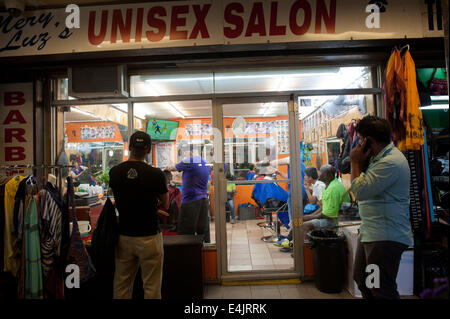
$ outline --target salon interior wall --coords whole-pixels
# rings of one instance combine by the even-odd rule
[[[305,163],[306,166],[313,166],[319,169],[323,165],[327,165],[327,155],[326,140],[329,138],[336,137],[336,133],[339,126],[343,123],[347,125],[354,119],[359,119],[368,114],[361,114],[356,106],[345,113],[344,114],[323,123],[314,129],[316,134],[313,134],[314,137],[310,140],[305,137],[305,143],[313,143],[314,149],[311,153],[311,163]],[[366,98],[367,113],[374,114],[374,107],[373,98]],[[342,181],[345,187],[350,187],[351,183],[350,174],[344,174],[342,177]],[[306,137],[308,136],[308,132],[304,131]],[[327,129],[328,124],[332,128]],[[342,147],[342,140],[341,145]]]

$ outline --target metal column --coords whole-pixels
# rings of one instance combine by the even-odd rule
[[[290,169],[291,174],[290,178],[291,182],[291,207],[293,219],[293,237],[294,247],[295,271],[299,273],[302,278],[304,275],[304,266],[303,243],[303,235],[299,229],[303,222],[303,208],[302,204],[303,200],[302,196],[301,171],[300,126],[298,108],[298,96],[294,95],[291,95],[288,105],[289,113],[289,127]]]
[[[214,158],[213,172],[214,180],[214,205],[215,217],[217,264],[217,276],[220,282],[222,279],[222,275],[228,271],[227,266],[227,249],[225,205],[226,199],[226,184],[224,168],[224,162],[223,115],[222,105],[214,98],[212,100],[212,116],[213,136]]]

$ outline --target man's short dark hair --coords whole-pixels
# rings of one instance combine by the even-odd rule
[[[319,179],[318,178],[318,173],[316,168],[314,167],[310,167],[305,170],[305,174],[315,180]]]
[[[364,137],[371,137],[378,142],[383,143],[391,143],[391,126],[387,120],[379,117],[373,116],[367,116],[362,119],[359,122],[356,126],[355,129],[357,133]]]

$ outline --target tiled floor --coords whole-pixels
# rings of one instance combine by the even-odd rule
[[[343,290],[341,293],[331,294],[323,293],[316,288],[313,281],[309,281],[299,284],[275,285],[261,285],[237,286],[205,285],[204,299],[360,299],[362,298],[353,297],[347,290]],[[401,299],[419,299],[417,296],[402,296]]]
[[[229,271],[258,270],[269,270],[290,269],[294,267],[294,262],[291,253],[281,252],[279,247],[274,246],[271,242],[264,242],[261,237],[273,235],[273,232],[266,228],[258,226],[258,223],[265,221],[262,218],[257,220],[250,220],[242,221],[236,220],[236,224],[227,223],[227,239],[228,261]],[[214,222],[211,223],[210,234],[211,238],[215,238],[215,233]],[[281,226],[281,234],[287,237],[288,231],[284,226]]]
[[[205,299],[356,299],[345,290],[337,294],[328,294],[320,292],[315,286],[313,282],[305,282],[300,284],[276,285],[262,285],[240,286],[232,286],[210,285],[205,285]]]

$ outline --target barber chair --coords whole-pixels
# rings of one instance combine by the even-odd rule
[[[258,223],[258,226],[263,227],[270,230],[272,234],[269,236],[265,236],[261,238],[264,242],[276,242],[281,240],[280,223],[278,214],[282,212],[287,213],[287,192],[277,184],[273,183],[262,183],[260,184],[255,184],[252,194],[252,198],[255,202],[265,218],[265,221]]]

